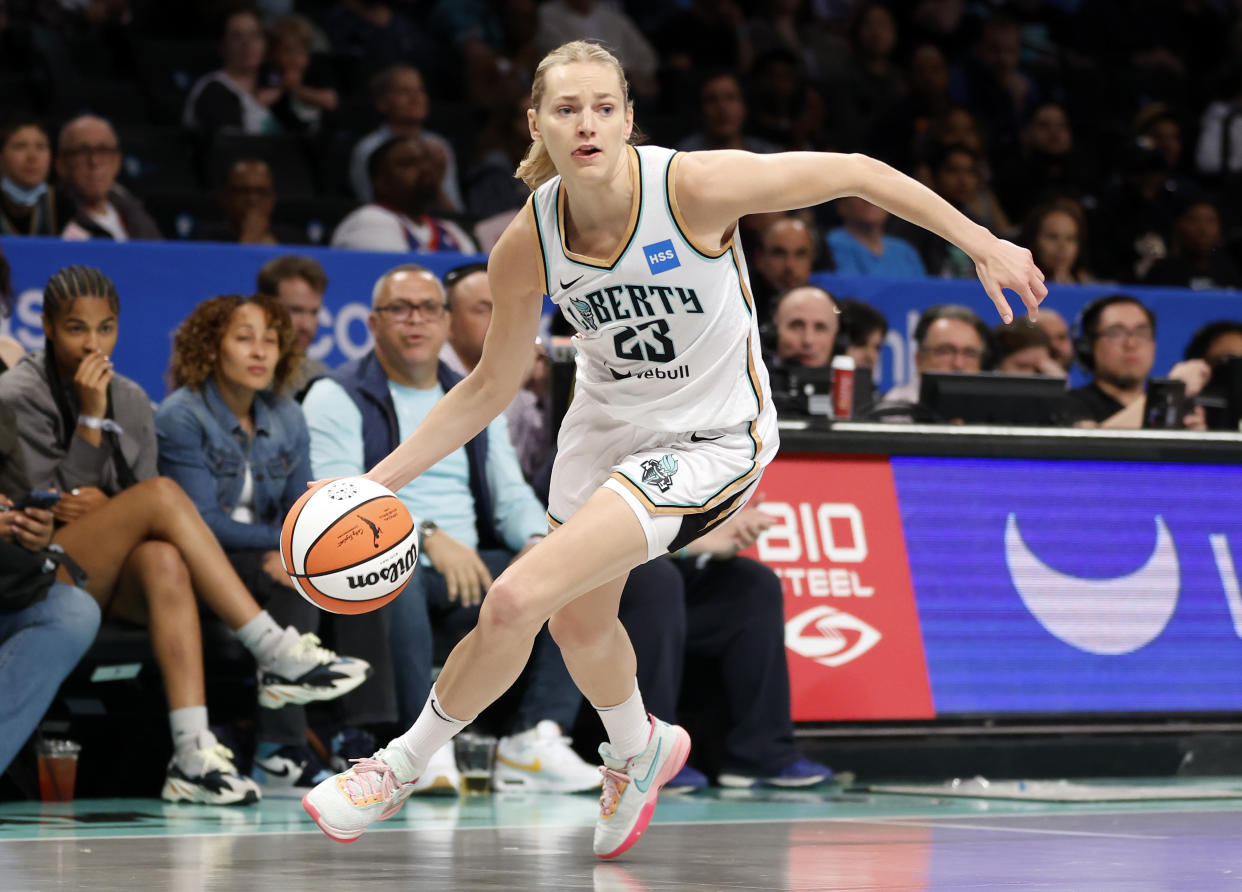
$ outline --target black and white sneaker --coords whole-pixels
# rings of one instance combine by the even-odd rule
[[[209,732],[203,732],[199,741],[200,747],[184,758],[175,754],[169,764],[160,798],[170,802],[185,802],[218,805],[242,805],[256,803],[262,798],[259,786],[251,779],[239,773],[233,763],[233,753]]]
[[[285,642],[269,664],[259,667],[259,705],[269,708],[279,708],[289,704],[300,705],[315,701],[332,700],[354,690],[366,680],[371,671],[370,663],[362,659],[340,656],[320,644],[320,640],[314,633],[297,634],[296,630],[290,628],[285,631]]]
[[[322,765],[311,750],[304,746],[286,745],[263,757],[255,756],[251,776],[258,783],[264,798],[300,798],[317,784],[331,775]]]

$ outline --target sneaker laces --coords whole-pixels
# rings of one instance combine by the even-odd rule
[[[195,754],[202,760],[202,775],[206,775],[214,769],[226,774],[236,774],[237,770],[232,761],[234,754],[228,747],[221,743],[217,743],[212,746],[198,750]]]
[[[314,633],[308,632],[301,635],[291,648],[287,651],[288,655],[300,662],[306,660],[319,664],[325,664],[330,663],[336,658],[336,654],[328,649],[321,646],[321,639]]]
[[[389,799],[399,785],[391,766],[374,756],[350,760],[353,764],[352,770],[344,776],[342,785],[345,793],[355,805],[378,796],[385,801]]]
[[[622,771],[602,766],[598,769],[603,777],[603,789],[600,801],[602,817],[610,817],[616,810],[625,787],[631,782],[631,778]]]

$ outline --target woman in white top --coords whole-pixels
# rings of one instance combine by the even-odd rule
[[[604,788],[593,848],[600,858],[613,858],[634,844],[649,823],[659,788],[680,769],[690,750],[686,732],[647,715],[636,687],[634,652],[616,613],[627,572],[666,550],[676,550],[737,511],[754,491],[763,467],[776,451],[777,437],[765,372],[757,359],[758,331],[736,228],[741,215],[806,207],[855,194],[950,240],[974,259],[982,283],[1007,323],[1013,315],[1001,289],[1013,289],[1033,315],[1047,291],[1028,251],[994,237],[916,181],[866,156],[819,153],[753,154],[737,151],[683,153],[629,146],[634,121],[624,73],[616,59],[598,45],[573,41],[547,54],[535,73],[529,122],[533,144],[518,172],[535,194],[501,237],[488,264],[495,312],[480,363],[436,406],[417,430],[367,475],[394,490],[404,486],[473,436],[508,405],[524,379],[546,292],[577,329],[577,397],[563,423],[550,503],[551,533],[493,582],[476,627],[450,655],[418,721],[388,747],[313,790],[303,804],[328,836],[348,842],[401,805],[430,756],[511,684],[527,660],[535,634],[547,620],[577,685],[600,713],[610,741],[602,746]]]

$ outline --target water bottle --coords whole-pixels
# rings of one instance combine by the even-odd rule
[[[833,417],[838,420],[848,419],[853,415],[854,392],[855,364],[854,359],[847,355],[838,355],[833,358],[831,363],[832,373],[832,403]]]

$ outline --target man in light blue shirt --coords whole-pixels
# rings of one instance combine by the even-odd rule
[[[434,626],[443,643],[452,646],[476,624],[480,604],[495,577],[519,554],[548,532],[544,509],[524,480],[502,416],[480,434],[398,492],[419,526],[422,553],[419,568],[404,592],[386,608],[402,724],[414,723],[431,689]],[[438,360],[449,331],[445,297],[440,281],[424,267],[411,264],[388,271],[375,285],[368,325],[376,342],[373,350],[312,384],[303,403],[309,429],[312,470],[316,479],[362,474],[410,435],[444,393],[462,379]],[[573,754],[559,729],[571,727],[582,699],[545,627],[536,641],[511,730],[498,746],[494,780],[499,787],[567,792],[599,786],[599,774]],[[415,790],[456,789],[457,778],[450,742],[433,760]]]
[[[837,272],[909,277],[926,275],[926,269],[917,251],[905,240],[885,234],[884,228],[889,212],[857,196],[837,199],[836,206],[844,225],[829,232],[826,239],[835,261]]]

